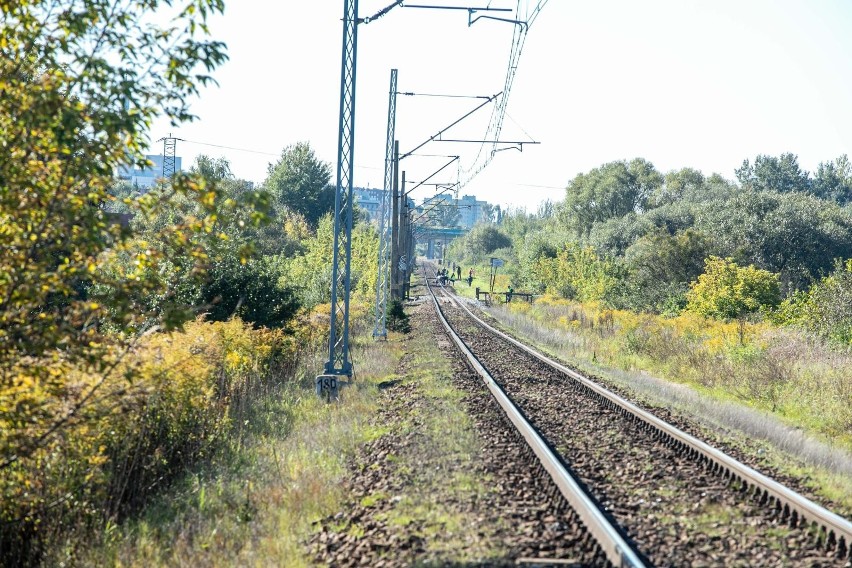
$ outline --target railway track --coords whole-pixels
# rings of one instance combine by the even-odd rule
[[[445,330],[494,396],[501,408],[613,565],[622,566],[663,565],[820,566],[849,566],[852,555],[852,524],[829,511],[569,369],[488,325],[466,306],[441,288],[438,294],[428,288]]]

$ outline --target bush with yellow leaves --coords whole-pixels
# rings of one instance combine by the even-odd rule
[[[26,564],[39,556],[42,545],[50,535],[116,518],[144,503],[145,498],[194,464],[227,447],[251,400],[273,383],[290,380],[302,340],[310,341],[316,327],[307,323],[290,335],[271,330],[257,330],[237,319],[226,322],[191,321],[182,332],[153,334],[143,338],[129,353],[111,352],[112,367],[104,374],[86,373],[57,358],[49,363],[54,380],[47,386],[27,373],[26,361],[9,371],[17,374],[0,393],[0,450],[4,464],[0,471],[0,565]]]
[[[581,303],[553,296],[542,296],[531,306],[511,305],[511,311],[525,313],[539,325],[567,332],[574,340],[565,354],[613,368],[644,371],[669,380],[692,385],[713,396],[740,401],[779,415],[793,424],[829,438],[836,444],[852,447],[851,425],[852,421],[852,379],[848,371],[852,362],[849,353],[834,349],[819,339],[789,328],[778,328],[765,321],[755,322],[744,320],[723,321],[687,311],[673,318],[604,308],[596,302]]]

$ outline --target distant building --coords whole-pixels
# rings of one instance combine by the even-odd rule
[[[459,210],[459,226],[468,229],[481,222],[492,222],[491,216],[492,206],[486,201],[477,200],[475,196],[471,195],[466,195],[458,200]]]
[[[163,161],[164,157],[161,155],[146,155],[145,158],[154,164],[144,169],[134,167],[122,167],[118,169],[117,176],[118,177],[129,182],[134,186],[141,189],[148,189],[155,185],[157,180],[162,178],[163,166]],[[175,172],[182,171],[182,158],[175,156]]]
[[[379,224],[383,196],[386,191],[382,189],[358,188],[353,188],[353,193],[354,203],[365,212],[369,222]],[[414,201],[410,198],[406,198],[408,204],[410,208],[414,208]]]
[[[422,213],[431,210],[434,218],[447,220],[454,217],[453,213],[458,212],[454,225],[463,229],[470,229],[479,222],[493,222],[493,212],[499,213],[499,206],[493,206],[485,201],[477,200],[475,196],[466,195],[459,199],[455,199],[450,195],[441,195],[424,199],[423,203],[417,207],[418,213]]]
[[[354,203],[366,213],[370,222],[374,222],[378,223],[381,210],[382,201],[385,191],[382,189],[375,189],[353,188]]]

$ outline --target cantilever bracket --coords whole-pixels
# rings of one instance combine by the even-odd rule
[[[523,152],[523,144],[517,144],[519,145],[506,147],[504,148],[494,149],[492,152],[492,156],[498,152],[508,150],[518,150],[519,152]]]
[[[499,17],[482,15],[474,17],[474,13],[480,10],[473,8],[468,9],[469,17],[469,28],[472,24],[481,19],[487,19],[510,23],[512,23],[526,29],[528,28],[528,22]]]
[[[523,146],[526,144],[540,144],[540,142],[534,141],[518,141],[516,142],[505,142],[502,144],[509,144],[508,146],[501,148],[496,148],[492,150],[491,155],[492,157],[498,152],[506,150],[517,150],[522,153],[523,151]],[[498,140],[496,143],[500,143]]]

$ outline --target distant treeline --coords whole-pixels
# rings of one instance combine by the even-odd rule
[[[686,168],[662,174],[646,159],[611,162],[576,176],[567,187],[564,201],[544,204],[537,213],[509,212],[499,226],[482,225],[454,245],[450,253],[473,263],[494,255],[505,259],[515,287],[557,294],[582,301],[597,301],[614,308],[674,315],[685,309],[716,317],[738,317],[762,312],[782,323],[796,323],[847,342],[852,334],[852,312],[844,298],[852,278],[846,260],[852,257],[852,165],[846,155],[820,165],[814,174],[802,170],[795,155],[785,154],[777,157],[760,155],[735,171],[736,181]]]

